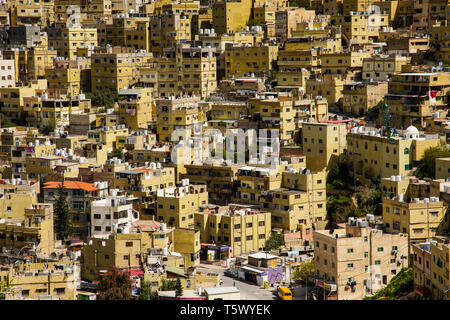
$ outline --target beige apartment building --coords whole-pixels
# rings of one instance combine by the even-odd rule
[[[170,167],[162,167],[161,164],[150,163],[150,167],[127,168],[124,170],[116,170],[113,178],[113,184],[114,188],[122,189],[139,198],[140,202],[140,219],[147,220],[154,218],[156,211],[155,207],[157,191],[169,187],[173,187],[175,184],[175,169]]]
[[[378,103],[383,100],[385,95],[388,91],[388,82],[377,82],[353,82],[344,84],[343,91],[343,112],[351,114],[357,116],[361,116],[366,114],[370,108],[374,107]]]
[[[362,78],[363,80],[384,81],[390,78],[394,74],[401,73],[402,66],[407,64],[411,62],[411,57],[407,57],[399,55],[380,55],[378,56],[374,56],[363,59]]]
[[[361,72],[363,65],[363,59],[370,57],[370,53],[366,52],[361,52],[349,51],[351,52],[331,53],[326,53],[320,56],[321,63],[322,69],[322,73],[328,73],[334,76],[338,76],[352,81],[356,81],[357,72]]]
[[[214,206],[216,205],[201,206],[199,211],[194,215],[196,229],[200,230],[200,238],[202,243],[212,243],[231,247],[231,256],[235,257],[253,251],[259,251],[264,249],[266,240],[270,237],[271,231],[271,216],[270,212],[251,209],[251,206],[230,204],[229,206]]]
[[[449,262],[448,258],[450,253],[450,241],[448,237],[436,236],[431,241],[414,244],[412,247],[414,255],[413,254],[414,284],[414,292],[422,299],[445,300],[450,300],[449,289],[450,285],[449,278]]]
[[[303,228],[310,228],[314,223],[326,220],[326,174],[324,171],[318,172],[312,172],[305,170],[307,172],[298,172],[294,169],[283,173],[282,188],[273,189],[263,193],[260,199],[260,208],[271,212],[272,227],[280,228],[286,231],[296,231]]]
[[[443,201],[437,197],[425,198],[415,198],[408,200],[401,195],[391,199],[383,199],[383,223],[387,232],[392,233],[401,233],[408,234],[410,243],[416,243],[430,241],[443,226],[444,218],[447,208]]]
[[[435,178],[438,179],[446,179],[450,178],[450,158],[436,158],[435,173]]]
[[[433,296],[434,299],[443,300],[450,300],[450,296],[449,291],[450,286],[449,275],[450,277],[449,268],[449,260],[448,258],[450,254],[450,242],[448,238],[440,237],[435,240],[438,240],[437,243],[431,243],[431,258],[432,263],[431,267],[432,275],[432,283],[431,287]]]
[[[153,117],[155,109],[154,102],[152,98],[152,88],[136,88],[132,89],[128,88],[129,89],[120,89],[118,101],[119,107],[120,124],[124,124],[131,130],[148,129],[155,119]]]
[[[187,184],[188,180],[183,179],[181,187],[165,188],[157,191],[157,208],[156,213],[158,221],[162,221],[166,223],[170,226],[174,226],[177,228],[186,228],[194,226],[194,214],[200,206],[208,204],[208,193],[205,185],[191,185]]]
[[[201,123],[202,113],[198,106],[199,98],[197,97],[182,97],[178,98],[170,97],[167,98],[156,99],[157,119],[157,127],[158,141],[172,141],[171,138],[172,133],[176,130],[181,133],[182,130],[187,137],[194,136],[194,128],[196,124]]]
[[[334,77],[330,74],[325,74],[321,76],[316,78],[310,78],[305,80],[305,92],[313,97],[319,96],[327,99],[329,105],[334,105],[339,103],[343,96],[343,93],[345,81],[341,79]]]
[[[411,125],[421,128],[425,127],[427,119],[431,119],[437,111],[445,109],[448,102],[447,93],[450,92],[450,73],[446,72],[404,72],[400,74],[393,75],[389,83],[389,92],[384,99],[389,106],[389,111],[391,115],[391,125],[398,128],[405,128]],[[430,91],[435,92],[435,98],[430,99]]]
[[[98,238],[92,237],[87,239],[87,245],[83,247],[81,255],[81,278],[92,281],[100,279],[102,274],[107,273],[109,268],[114,267],[124,270],[135,268],[140,268],[149,255],[152,248],[165,248],[170,251],[172,250],[174,237],[173,228],[160,228],[153,232],[140,231],[140,233],[118,234],[112,234],[107,237]]]
[[[315,171],[330,170],[337,162],[340,156],[347,147],[346,135],[347,133],[347,127],[346,123],[329,123],[307,122],[302,122],[302,139],[303,151],[306,156],[306,165],[308,169]]]
[[[217,85],[216,71],[217,69],[217,62],[215,54],[216,48],[194,48],[184,45],[178,45],[174,48],[168,48],[164,49],[164,57],[156,59],[158,84],[158,94],[162,97],[178,96],[183,94],[196,95],[206,99],[216,89]]]
[[[139,68],[146,65],[152,61],[153,53],[141,52],[135,52],[135,48],[113,47],[108,47],[104,48],[100,48],[91,55],[91,92],[108,90],[118,93],[120,89],[133,86],[139,81]]]
[[[187,178],[191,183],[200,184],[206,184],[210,203],[221,205],[226,205],[231,202],[234,195],[236,177],[238,169],[241,166],[236,164],[227,165],[203,163],[204,164],[185,164],[186,172],[183,176],[183,178]]]
[[[268,167],[244,166],[238,169],[236,176],[238,183],[235,199],[235,201],[241,203],[259,205],[261,195],[266,191],[281,187],[282,177],[281,173],[276,169]]]
[[[410,175],[415,165],[422,157],[426,149],[430,147],[434,147],[439,145],[439,140],[437,135],[420,134],[416,127],[411,126],[404,130],[399,130],[389,138],[382,136],[383,133],[381,129],[360,126],[352,129],[347,135],[347,156],[349,161],[350,169],[359,180],[363,183],[371,183],[372,179],[379,179],[395,175],[406,176]]]
[[[350,218],[345,227],[333,230],[319,230],[314,232],[314,248],[316,279],[316,286],[320,288],[321,292],[326,300],[336,299],[341,300],[360,300],[368,295],[372,295],[387,285],[394,276],[403,268],[408,267],[408,238],[406,234],[396,234],[386,233],[375,227],[372,220]]]
[[[201,245],[200,234],[199,230],[191,228],[175,228],[174,233],[174,251],[181,254],[184,258],[184,264],[185,268],[193,268],[197,267],[200,263],[200,253]]]
[[[19,297],[25,300],[49,300],[49,296],[51,300],[76,300],[77,288],[77,281],[78,265],[72,262],[65,262],[63,263],[59,262],[33,263],[20,264],[13,266],[9,265],[4,267],[0,270],[0,278],[4,279],[5,283],[10,286],[13,294],[13,301]]]
[[[49,28],[49,47],[53,48],[57,51],[58,55],[65,57],[69,59],[73,59],[77,57],[77,49],[81,48],[85,48],[97,46],[97,29],[93,28],[72,27],[70,28]]]

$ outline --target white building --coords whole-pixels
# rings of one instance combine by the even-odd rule
[[[4,60],[0,58],[0,87],[3,88],[14,87],[16,83],[15,68],[14,60]]]
[[[117,195],[117,190],[111,190],[110,195],[103,199],[94,201],[91,204],[91,236],[107,235],[112,232],[119,233],[129,233],[132,223],[139,220],[139,212],[133,208],[133,203],[137,202],[138,198],[125,195]]]

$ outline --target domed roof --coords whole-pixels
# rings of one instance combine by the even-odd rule
[[[414,126],[410,125],[412,126],[409,126],[406,130],[406,134],[419,134],[419,130]]]

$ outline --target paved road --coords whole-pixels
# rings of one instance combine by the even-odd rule
[[[243,300],[276,300],[277,298],[275,294],[274,295],[272,289],[268,289],[266,290],[255,284],[254,283],[230,277],[223,275],[225,269],[217,266],[212,266],[203,264],[198,267],[198,271],[203,272],[214,272],[220,274],[221,278],[223,281],[223,286],[227,287],[236,285],[236,286],[240,291],[242,301]]]

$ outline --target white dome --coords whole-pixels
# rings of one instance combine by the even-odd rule
[[[406,134],[410,134],[408,135],[415,134],[419,134],[419,133],[418,129],[414,126],[410,125],[412,126],[409,126],[406,130]]]

